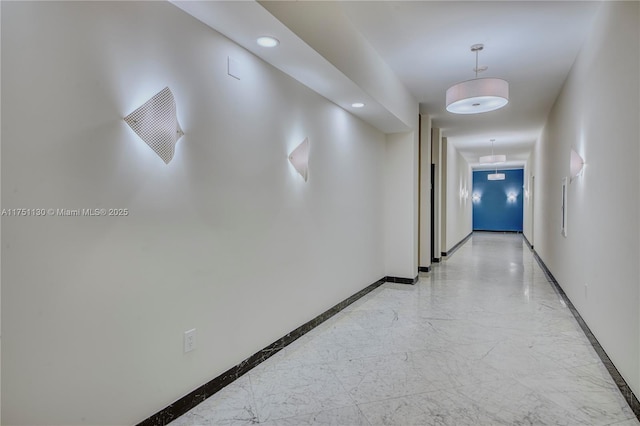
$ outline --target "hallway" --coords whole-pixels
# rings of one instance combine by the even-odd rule
[[[547,279],[519,234],[476,233],[468,242],[431,272],[422,276],[415,286],[385,283],[266,361],[171,424],[175,426],[251,424],[280,425],[328,424],[339,425],[611,425],[630,426],[639,424],[571,313]]]

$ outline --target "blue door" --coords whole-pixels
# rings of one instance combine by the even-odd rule
[[[488,175],[495,173],[495,170],[487,171],[473,171],[473,189],[472,193],[473,211],[473,230],[482,231],[501,231],[522,232],[523,226],[523,182],[524,173],[523,169],[515,169],[511,170],[497,170],[505,175],[505,180],[488,180]]]

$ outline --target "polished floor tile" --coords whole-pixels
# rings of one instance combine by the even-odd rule
[[[614,425],[624,426],[640,425],[561,297],[556,293],[518,234],[475,233],[471,240],[427,274],[422,274],[416,286],[385,283],[284,349],[171,424],[175,426],[264,424],[269,425]]]

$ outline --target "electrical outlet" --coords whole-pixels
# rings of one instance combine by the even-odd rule
[[[196,346],[196,330],[195,328],[184,332],[184,353],[186,353],[194,350]]]

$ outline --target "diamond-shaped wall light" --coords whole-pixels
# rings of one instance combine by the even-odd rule
[[[575,179],[580,173],[583,169],[584,165],[584,161],[582,157],[572,148],[570,155],[570,170],[571,180]]]
[[[298,145],[290,154],[289,159],[291,163],[297,172],[303,177],[306,183],[308,176],[308,164],[310,147],[310,143],[307,137],[303,142]]]
[[[166,87],[130,114],[124,118],[127,123],[138,135],[147,144],[161,157],[166,164],[170,162],[174,155],[176,143],[184,134],[178,122],[176,112],[176,104],[172,93],[168,87]]]

